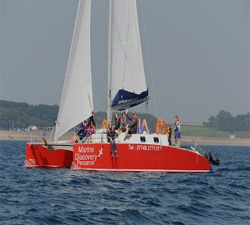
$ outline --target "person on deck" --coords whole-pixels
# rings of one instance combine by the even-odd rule
[[[128,123],[127,120],[126,113],[124,112],[123,111],[122,116],[120,123],[120,131],[122,132],[126,132],[126,128]]]
[[[85,120],[80,124],[81,128],[78,132],[77,134],[79,138],[79,140],[81,140],[86,136],[88,129],[87,120]]]
[[[115,157],[118,157],[117,150],[117,145],[115,139],[117,135],[116,134],[115,130],[115,126],[112,126],[111,122],[109,122],[108,127],[107,133],[107,137],[108,141],[111,145],[110,152],[111,150],[111,157],[113,157],[114,156],[113,151],[114,149],[115,151]]]
[[[88,128],[86,136],[84,137],[84,141],[90,141],[88,142],[92,143],[92,134],[96,133],[95,132],[95,127],[93,123],[94,122],[90,122],[90,126]]]
[[[173,145],[172,144],[171,140],[172,130],[169,124],[167,127],[167,133],[166,134],[168,138],[169,146]]]
[[[102,124],[102,129],[107,129],[107,120],[104,118],[103,117]]]
[[[176,147],[180,147],[180,141],[181,137],[180,128],[180,124],[177,114],[174,118],[174,123],[175,139],[175,145]]]
[[[147,134],[145,133],[149,134],[149,131],[146,119],[143,119],[143,120],[142,124],[140,119],[138,119],[138,133],[143,134]]]
[[[115,126],[115,130],[118,130],[120,127],[120,118],[118,114],[119,113],[116,113],[114,119]]]
[[[95,114],[93,110],[92,113],[90,117],[88,119],[88,126],[90,126],[91,122],[92,122],[94,126],[96,126],[95,117],[94,118]]]
[[[129,117],[128,112],[128,110],[126,110],[126,115],[128,119],[132,121],[132,123],[127,125],[126,128],[126,135],[125,139],[132,134],[136,134],[137,133],[138,119],[138,118],[135,112],[132,113],[132,117],[133,118]]]

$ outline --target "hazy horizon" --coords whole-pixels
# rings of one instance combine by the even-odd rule
[[[169,121],[173,120],[174,115],[179,115],[181,121],[189,122],[200,122],[207,121],[210,116],[216,116],[221,109],[227,111],[234,115],[250,113],[250,5],[248,0],[185,0],[141,0],[137,2],[146,77],[151,98],[148,108],[149,113]],[[0,0],[0,10],[1,14],[0,27],[0,53],[0,99],[37,105],[41,104],[54,105],[59,105],[64,79],[73,30],[78,0]],[[92,0],[92,9],[91,45],[94,105],[95,111],[105,111],[106,106],[107,60],[107,0]],[[143,26],[142,9],[145,23],[149,54],[149,61]],[[144,105],[129,110],[146,112]],[[154,94],[149,66],[151,63],[152,75],[155,92]],[[157,111],[155,107],[154,98],[156,99]]]

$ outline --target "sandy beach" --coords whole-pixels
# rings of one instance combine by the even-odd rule
[[[194,145],[196,141],[199,145],[215,145],[236,146],[249,146],[250,148],[250,139],[236,138],[234,139],[210,137],[204,137],[186,136],[182,136],[182,144],[193,145]],[[17,140],[30,141],[34,142],[37,141],[41,141],[41,140],[43,133],[42,131],[32,131],[34,132],[28,131],[2,131],[1,129],[0,134],[0,140]],[[74,133],[68,132],[63,137],[63,138],[70,140],[73,134]],[[47,132],[47,138],[51,134]]]
[[[233,139],[225,138],[207,137],[198,137],[186,136],[182,136],[182,143],[183,143],[194,145],[192,144],[197,143],[200,145],[216,145],[233,146],[249,146],[250,148],[250,139],[242,138],[237,138]]]
[[[42,137],[43,137],[44,133],[43,131],[6,131],[0,130],[0,140],[19,140],[36,142],[37,141],[41,141]],[[73,134],[74,133],[69,132],[64,135],[63,134],[63,138],[70,140]],[[46,132],[46,138],[49,138],[50,136],[50,132]]]

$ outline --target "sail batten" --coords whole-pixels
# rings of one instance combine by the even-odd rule
[[[62,95],[58,115],[57,124],[56,139],[72,128],[91,115],[93,104],[92,84],[91,71],[91,64],[90,41],[90,28],[91,6],[91,0],[79,0],[78,8],[75,25],[66,73]]]
[[[112,1],[112,24],[111,22],[112,30],[112,41],[111,45],[112,63],[112,86],[111,92],[112,98],[112,109],[118,110],[122,110],[126,108],[132,107],[148,100],[148,91],[146,83],[141,45],[137,11],[136,0],[121,0],[117,1]]]

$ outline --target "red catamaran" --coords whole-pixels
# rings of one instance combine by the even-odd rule
[[[58,141],[63,134],[77,125],[84,119],[90,116],[93,109],[90,46],[90,34],[91,0],[79,0],[78,8],[64,85],[58,116],[52,136],[48,143],[27,143],[26,150],[26,167],[70,167],[74,169],[105,171],[151,171],[174,172],[206,172],[210,171],[210,164],[208,160],[196,150],[192,149],[177,148],[169,145],[167,138],[165,134],[134,134],[126,140],[124,132],[116,138],[118,153],[119,157],[112,157],[110,153],[110,143],[107,142],[107,135],[105,130],[97,130],[96,134],[92,134],[92,143],[80,143],[72,144],[71,141]],[[120,111],[137,105],[149,100],[144,70],[137,11],[136,0],[118,0],[120,1],[109,0],[109,24],[108,85],[107,120],[111,121],[112,110],[116,110]]]

